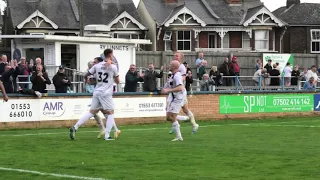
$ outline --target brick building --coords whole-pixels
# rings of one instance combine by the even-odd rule
[[[272,52],[276,51],[276,47],[280,45],[281,35],[276,36],[276,31],[280,34],[284,31],[281,27],[287,26],[284,22],[278,18],[263,5],[260,0],[141,0],[138,6],[138,11],[143,21],[149,30],[148,37],[154,44],[148,50],[157,51],[173,51],[177,50],[182,51],[245,51]]]
[[[314,3],[300,3],[300,0],[287,0],[287,5],[276,10],[277,11],[272,12],[278,17],[288,24],[285,30],[283,32],[283,28],[278,32],[283,33],[283,43],[279,46],[276,47],[276,50],[286,53],[320,53],[320,4]]]

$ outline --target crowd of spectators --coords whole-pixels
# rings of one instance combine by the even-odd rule
[[[21,57],[20,61],[14,60],[8,60],[6,55],[2,55],[0,59],[0,70],[1,80],[3,84],[5,90],[8,94],[12,93],[16,93],[27,94],[36,96],[40,98],[42,97],[42,93],[47,93],[47,85],[51,85],[51,81],[49,78],[48,73],[42,62],[41,58],[36,58],[34,65],[32,58],[28,63],[25,57]],[[52,80],[55,87],[55,93],[67,93],[68,87],[72,84],[68,78],[65,74],[65,68],[62,66],[60,66],[58,71]]]
[[[300,72],[298,64],[297,66],[296,64],[292,70],[292,65],[288,61],[283,69],[283,72],[281,72],[281,68],[282,69],[279,65],[279,63],[274,63],[272,66],[272,61],[273,60],[269,59],[267,64],[263,67],[260,59],[258,60],[257,61],[256,68],[256,72],[254,73],[253,80],[255,85],[258,86],[279,86],[283,85],[285,87],[289,87],[298,86],[301,81],[306,83],[301,84],[304,88],[309,90],[311,89],[315,89],[319,79],[318,76],[318,71],[315,65],[311,66],[310,70],[306,68],[303,72]]]
[[[57,72],[51,80],[45,67],[42,62],[41,58],[36,58],[34,63],[32,59],[28,61],[23,56],[20,61],[14,60],[8,60],[6,55],[2,55],[0,59],[0,70],[1,80],[7,93],[14,93],[31,94],[40,97],[42,93],[47,93],[47,85],[53,83],[56,93],[66,93],[70,91],[71,82],[65,72],[65,67],[60,66]],[[318,81],[318,72],[316,66],[312,66],[309,70],[305,68],[303,72],[299,72],[299,66],[295,65],[293,70],[289,61],[284,68],[280,68],[279,63],[272,63],[271,59],[263,66],[262,59],[257,59],[255,67],[256,70],[252,78],[254,86],[284,86],[289,87],[298,85],[300,81],[305,81],[303,85],[304,89],[315,89]],[[224,59],[223,63],[217,66],[208,67],[208,63],[205,59],[204,53],[200,52],[198,58],[194,60],[194,65],[196,74],[195,78],[199,81],[199,89],[202,91],[212,91],[214,86],[234,86],[239,79],[234,77],[240,77],[240,67],[236,56],[232,56],[230,61],[228,57]],[[159,70],[155,70],[154,64],[150,63],[146,69],[138,72],[135,64],[131,64],[126,74],[124,92],[138,92],[139,83],[143,83],[141,86],[143,92],[154,92],[158,91],[157,82],[164,77],[164,68],[162,65]],[[185,87],[187,91],[192,91],[192,84],[194,84],[194,77],[192,71],[187,62],[182,62],[186,69],[186,76]],[[89,76],[85,83],[86,92],[92,93],[94,89],[95,79],[93,76]],[[103,58],[99,57],[88,63],[88,69],[98,63],[103,61]],[[171,76],[171,72],[167,72],[167,77]]]

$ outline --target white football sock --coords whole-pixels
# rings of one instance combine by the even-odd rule
[[[114,120],[113,129],[114,127],[114,131],[118,131],[120,129],[118,129],[116,124]]]
[[[180,121],[186,121],[190,119],[188,116],[184,116],[178,115],[176,119]]]
[[[106,128],[105,139],[108,139],[110,137],[110,133],[112,128],[114,125],[114,114],[110,114],[110,115],[105,114],[106,120],[107,118],[106,123]]]
[[[88,112],[84,114],[74,126],[75,130],[78,130],[78,128],[88,121],[88,120],[94,116],[92,113]]]
[[[194,126],[196,125],[195,119],[193,114],[189,109],[189,112],[187,114],[190,119],[191,124]]]
[[[94,119],[95,119],[99,127],[100,131],[104,131],[105,130],[103,122],[101,118],[101,117],[96,114],[95,116],[94,114]]]
[[[175,121],[173,124],[174,127],[176,131],[176,138],[182,138],[181,132],[180,129],[180,125],[178,121]]]

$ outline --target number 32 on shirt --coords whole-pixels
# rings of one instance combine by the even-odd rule
[[[105,72],[106,73],[100,72],[98,72],[98,80],[97,81],[99,82],[108,83],[108,80],[109,74]]]

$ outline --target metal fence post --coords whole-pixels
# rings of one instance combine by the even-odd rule
[[[143,92],[143,84],[141,83],[139,83],[139,92]],[[142,68],[140,66],[139,71],[140,76],[142,73]]]
[[[196,91],[200,91],[200,80],[198,79],[196,79],[196,82],[197,86]]]
[[[30,78],[31,78],[29,74],[28,77],[28,89],[31,89],[31,82]]]
[[[72,77],[73,75],[72,79],[72,83],[73,81],[74,83],[76,79],[76,73],[74,69],[72,72]],[[77,84],[73,83],[73,92],[76,93],[77,93],[76,86],[76,85]]]
[[[282,76],[281,79],[282,79],[281,82],[282,86],[282,90],[284,90],[284,85],[285,87],[284,80],[284,76]]]
[[[235,86],[236,90],[238,90],[238,76],[235,76],[234,78]]]

